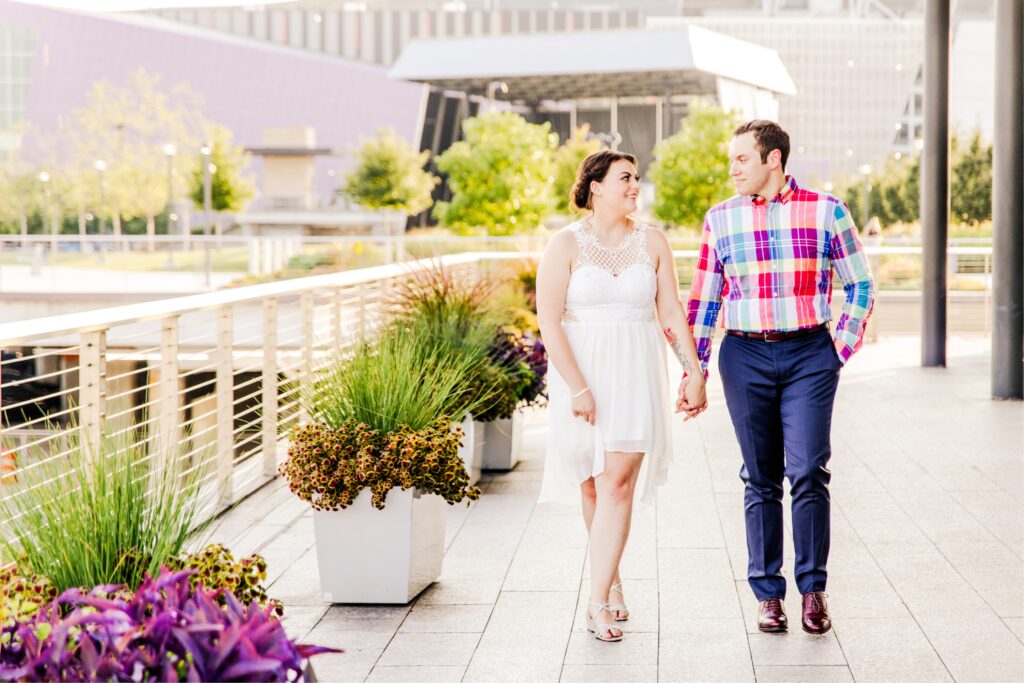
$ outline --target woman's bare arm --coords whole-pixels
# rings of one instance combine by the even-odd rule
[[[570,265],[577,249],[574,237],[569,231],[561,231],[552,237],[539,263],[536,279],[538,322],[542,338],[550,360],[575,394],[587,387],[587,382],[580,370],[561,324],[570,274]]]
[[[657,278],[658,282],[656,303],[658,317],[667,341],[688,377],[698,375],[703,379],[692,333],[688,325],[679,290],[677,269],[670,245],[662,232],[649,228],[653,250],[657,257]]]

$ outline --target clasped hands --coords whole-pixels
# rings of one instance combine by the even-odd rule
[[[677,400],[675,406],[675,413],[685,413],[684,421],[694,418],[706,410],[707,406],[706,390],[704,378],[700,376],[692,378],[684,374],[679,386]]]
[[[678,395],[675,407],[675,413],[685,413],[684,421],[696,417],[706,410],[707,403],[704,378],[699,376],[692,382],[690,377],[684,375],[678,389]],[[572,398],[572,413],[574,417],[582,417],[587,423],[592,425],[596,424],[595,403],[592,393],[588,390]]]

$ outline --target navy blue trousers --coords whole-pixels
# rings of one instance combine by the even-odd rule
[[[825,590],[830,538],[830,516],[829,471],[831,418],[841,365],[827,329],[801,338],[774,343],[725,335],[718,361],[726,400],[744,460],[739,474],[745,485],[744,504],[748,554],[748,581],[758,600],[786,597],[786,582],[781,572],[783,564],[783,479],[789,478],[792,501],[792,522],[795,551],[795,577],[800,594]]]

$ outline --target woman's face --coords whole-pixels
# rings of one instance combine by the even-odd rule
[[[594,209],[603,213],[622,215],[627,215],[637,210],[640,187],[640,179],[635,165],[627,160],[616,160],[610,167],[604,179],[600,182],[593,181],[591,185]]]

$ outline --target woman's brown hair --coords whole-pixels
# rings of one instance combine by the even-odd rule
[[[586,157],[579,165],[575,182],[570,192],[570,204],[576,208],[589,210],[593,208],[590,186],[593,181],[602,182],[606,176],[611,165],[617,161],[626,160],[636,166],[638,161],[634,155],[608,150],[602,150]]]

